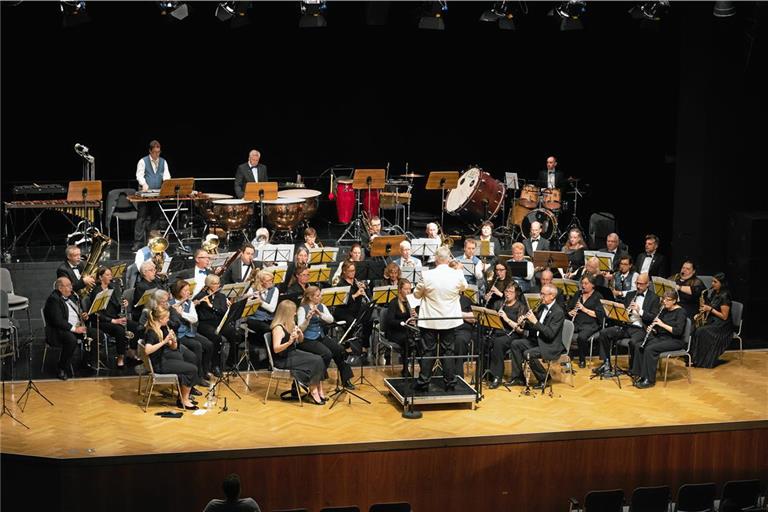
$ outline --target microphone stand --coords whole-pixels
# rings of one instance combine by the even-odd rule
[[[423,417],[423,412],[413,409],[413,407],[415,396],[415,386],[413,381],[415,378],[415,365],[416,357],[414,357],[410,360],[411,370],[407,376],[405,377],[406,387],[409,391],[404,397],[404,408],[401,416],[406,419],[419,419]],[[409,350],[411,338],[409,337],[405,345],[405,355],[406,361],[409,361]],[[411,326],[404,322],[401,324],[407,328],[409,328],[418,331],[418,328]],[[414,338],[414,348],[415,346],[415,336]]]

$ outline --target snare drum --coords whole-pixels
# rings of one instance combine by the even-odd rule
[[[268,225],[277,230],[288,231],[293,230],[303,218],[303,209],[304,199],[279,197],[278,199],[272,200],[263,200],[264,217]]]
[[[380,191],[377,189],[373,189],[369,191],[366,189],[361,192],[361,201],[363,210],[368,214],[368,218],[371,218],[375,216],[379,216],[380,204]]]
[[[337,184],[336,197],[337,216],[340,223],[346,224],[350,222],[353,214],[355,201],[354,192],[352,187],[353,179],[341,178],[336,180]]]
[[[445,206],[448,213],[466,218],[470,222],[480,223],[493,217],[500,209],[504,200],[505,190],[502,183],[495,179],[488,173],[478,168],[471,168],[460,176],[457,187],[449,192]]]
[[[218,200],[214,200],[212,209],[215,220],[215,225],[223,227],[227,231],[235,231],[245,229],[252,219],[254,210],[253,206],[253,202],[241,199],[222,199]]]
[[[278,198],[283,198],[300,199],[304,200],[302,207],[302,221],[308,222],[315,214],[318,208],[318,202],[321,192],[313,189],[302,189],[298,188],[294,189],[283,190],[278,192]]]
[[[558,188],[546,188],[543,192],[543,206],[548,209],[555,211],[559,211],[561,207],[561,190]]]
[[[522,206],[532,209],[538,207],[539,195],[539,188],[531,184],[527,184],[522,188],[518,202]]]

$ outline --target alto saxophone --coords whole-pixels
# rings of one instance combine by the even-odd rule
[[[704,326],[707,322],[709,315],[710,311],[703,311],[702,309],[707,303],[706,297],[708,290],[706,290],[699,296],[699,311],[694,316],[694,324],[696,328]]]
[[[127,318],[127,301],[122,301],[121,303],[120,318]],[[127,327],[127,322],[125,328],[125,338],[128,340],[134,339],[135,335],[133,332],[129,331]]]

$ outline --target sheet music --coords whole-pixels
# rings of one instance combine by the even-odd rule
[[[104,309],[108,303],[115,289],[106,289],[98,293],[94,299],[89,310],[89,315],[100,311]]]
[[[351,288],[351,286],[342,286],[340,287],[325,288],[321,290],[321,303],[328,307],[345,304],[347,302]]]
[[[258,248],[257,261],[268,262],[288,262],[293,261],[294,251],[294,245],[290,244],[267,244]]]
[[[674,281],[670,280],[660,277],[656,276],[652,276],[652,281],[654,286],[654,290],[657,296],[662,297],[665,291],[670,290],[678,291],[679,287]]]
[[[479,303],[479,291],[477,285],[468,284],[463,293],[469,299],[475,304]]]
[[[309,263],[314,264],[335,262],[337,260],[339,249],[338,247],[321,247],[309,249]]]
[[[226,252],[228,253],[223,253],[215,255],[215,258],[211,262],[211,267],[215,269],[223,265],[235,252]]]
[[[165,274],[167,275],[170,267],[170,265],[173,259],[174,258],[170,257],[164,260],[162,269],[160,273]]]
[[[412,253],[413,256],[434,256],[441,240],[429,238],[417,238],[412,240],[411,239]]]
[[[586,261],[592,257],[597,257],[600,261],[600,271],[613,271],[613,264],[614,254],[612,253],[598,251],[588,250],[584,250],[584,256]]]
[[[507,189],[515,190],[519,189],[519,185],[518,174],[515,172],[505,172],[505,184]]]

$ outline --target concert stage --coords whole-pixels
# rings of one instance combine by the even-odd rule
[[[26,382],[5,383],[11,412],[30,427],[29,431],[6,416],[2,418],[3,510],[34,499],[39,510],[136,510],[142,508],[200,511],[210,497],[220,496],[220,483],[226,472],[240,473],[246,495],[254,496],[264,511],[305,506],[313,511],[328,505],[359,505],[362,510],[379,501],[409,501],[417,511],[565,510],[568,498],[595,488],[623,488],[627,492],[639,485],[668,484],[674,488],[684,482],[768,477],[768,351],[747,351],[742,362],[737,351],[724,354],[726,363],[712,370],[692,369],[693,384],[688,384],[682,363],[671,362],[669,385],[640,390],[608,380],[589,380],[589,371],[577,371],[574,389],[555,375],[554,396],[520,396],[520,388],[489,390],[474,410],[463,404],[424,405],[422,420],[402,419],[400,406],[383,385],[390,369],[367,368],[365,373],[375,386],[361,385],[358,392],[373,403],[346,401],[333,408],[286,402],[271,394],[266,404],[262,403],[268,380],[265,374],[249,373],[250,393],[240,381],[233,384],[243,397],[240,401],[226,390],[228,412],[218,407],[199,416],[187,411],[181,419],[163,419],[154,413],[175,409],[170,400],[156,392],[146,414],[137,404],[137,377],[36,381],[53,406],[33,394],[23,414],[12,402],[23,392]]]

